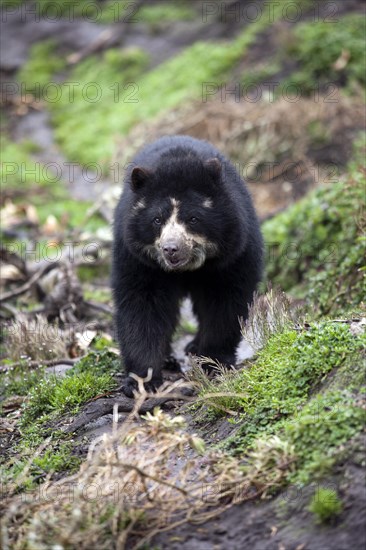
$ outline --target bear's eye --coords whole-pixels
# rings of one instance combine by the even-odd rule
[[[162,222],[162,221],[160,217],[155,217],[154,220],[154,224],[160,226]]]
[[[190,223],[190,224],[194,225],[195,224],[199,221],[197,217],[192,216],[189,221]]]

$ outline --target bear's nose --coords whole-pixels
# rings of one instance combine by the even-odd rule
[[[169,256],[174,256],[178,251],[178,245],[174,242],[168,242],[164,244],[163,249],[164,253],[168,255]]]

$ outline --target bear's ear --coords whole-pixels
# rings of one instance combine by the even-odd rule
[[[136,191],[140,190],[149,178],[151,176],[151,172],[148,170],[144,168],[138,167],[134,167],[131,174],[131,184],[132,190],[136,192]]]
[[[214,157],[214,158],[209,159],[204,162],[204,166],[206,171],[209,175],[212,180],[217,181],[220,179],[221,173],[222,168],[220,160],[218,158]]]

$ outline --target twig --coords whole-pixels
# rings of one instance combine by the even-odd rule
[[[150,479],[154,481],[159,484],[161,484],[178,491],[185,496],[188,496],[188,491],[161,478],[152,475],[147,473],[137,466],[133,464],[124,462],[115,462],[117,463],[110,462],[109,464],[110,466],[123,467],[133,470],[137,473],[143,478]]]
[[[118,405],[118,410],[121,412],[135,413],[136,408],[138,413],[143,414],[152,410],[156,407],[160,406],[169,401],[180,400],[190,400],[190,398],[180,394],[169,394],[169,396],[158,398],[152,398],[145,400],[142,404],[137,403],[134,399],[123,396],[118,398],[101,398],[86,405],[83,411],[73,419],[71,423],[63,428],[63,431],[68,433],[77,431],[94,420],[107,414],[112,413],[115,405]]]
[[[108,314],[113,315],[113,309],[108,306],[103,304],[97,303],[90,301],[85,301],[84,299],[84,304],[89,307],[103,312]]]
[[[6,293],[1,296],[0,302],[4,302],[13,298],[21,295],[28,291],[32,286],[34,284],[44,275],[55,268],[59,266],[59,262],[53,262],[55,263],[48,264],[44,266],[29,279],[26,283],[14,290]]]
[[[39,367],[46,366],[56,366],[61,364],[66,365],[70,365],[72,366],[81,358],[79,357],[75,359],[64,358],[66,359],[41,360],[37,361],[35,360],[27,362],[28,361],[19,361],[11,364],[5,365],[0,365],[0,372],[7,372],[11,369],[24,366],[30,369],[35,369]]]
[[[68,64],[73,65],[80,62],[86,56],[109,47],[119,39],[120,35],[120,30],[116,30],[106,29],[99,34],[95,41],[78,52],[74,52],[66,57]]]

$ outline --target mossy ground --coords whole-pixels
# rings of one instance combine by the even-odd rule
[[[224,442],[224,447],[235,453],[246,454],[259,439],[275,435],[293,447],[296,458],[294,470],[288,475],[288,482],[305,484],[329,474],[336,463],[345,458],[347,443],[363,431],[366,422],[365,407],[366,376],[365,369],[366,331],[353,332],[347,319],[364,316],[364,287],[365,255],[363,198],[365,186],[365,176],[361,158],[364,145],[362,137],[356,144],[354,159],[349,165],[348,176],[326,187],[318,189],[286,211],[264,224],[263,229],[269,253],[266,265],[268,279],[296,295],[307,296],[307,322],[300,318],[297,328],[288,323],[274,333],[259,352],[254,362],[247,364],[237,373],[225,373],[215,382],[206,382],[202,391],[206,415],[221,416],[228,410],[236,413],[234,434]],[[320,501],[318,508],[314,505],[314,513],[324,520],[328,512]],[[343,322],[333,321],[329,314],[344,318]],[[333,261],[326,261],[330,251],[334,254]],[[225,397],[225,392],[231,392],[235,397]],[[318,316],[319,322],[308,322]],[[205,394],[211,394],[211,398],[205,399]]]
[[[22,414],[18,425],[19,433],[19,441],[9,454],[3,456],[0,467],[6,483],[14,483],[21,478],[23,487],[30,488],[43,480],[46,474],[56,474],[60,472],[71,472],[78,468],[82,458],[76,450],[80,443],[76,444],[71,436],[56,428],[60,421],[65,415],[73,415],[90,399],[107,393],[117,385],[112,375],[120,369],[120,363],[115,354],[107,351],[105,347],[100,351],[92,351],[83,358],[62,377],[47,372],[45,368],[30,370],[26,363],[8,371],[2,378],[0,392],[5,397],[25,396],[26,398],[22,406]],[[25,468],[29,469],[24,476]]]
[[[201,393],[205,407],[205,414],[224,415],[227,410],[238,412],[234,422],[238,427],[226,441],[224,447],[236,453],[246,453],[258,439],[272,435],[277,435],[294,446],[297,459],[295,472],[291,474],[290,479],[305,482],[317,475],[321,477],[334,463],[342,445],[363,430],[366,417],[363,407],[362,387],[366,388],[364,357],[366,342],[365,334],[353,336],[348,324],[324,321],[301,331],[287,330],[273,335],[252,364],[247,364],[238,373],[224,374],[214,382],[207,382]],[[343,380],[344,370],[349,375],[347,388],[339,389],[338,376]],[[228,391],[234,396],[224,397]],[[205,394],[211,395],[205,400]]]
[[[52,19],[63,17],[73,20],[75,18],[81,18],[88,21],[98,23],[110,23],[130,20],[136,12],[134,4],[125,0],[109,0],[105,1],[97,0],[36,0],[34,3],[34,10],[37,16]],[[26,0],[1,0],[1,5],[5,7],[21,9],[26,4]]]
[[[149,71],[147,56],[139,49],[108,50],[99,56],[91,56],[77,65],[68,75],[66,84],[61,86],[59,100],[46,101],[52,115],[56,138],[68,158],[83,163],[98,162],[106,171],[113,155],[116,136],[125,134],[136,124],[141,121],[151,120],[160,113],[176,106],[180,103],[193,99],[202,100],[203,84],[212,82],[220,83],[228,78],[229,73],[241,59],[249,45],[254,41],[257,34],[281,16],[284,2],[282,1],[266,5],[266,12],[231,42],[219,43],[198,42],[187,48],[180,54]],[[29,60],[18,76],[27,86],[34,87],[34,66],[41,68],[42,83],[54,70],[53,55],[48,62],[44,60],[43,48],[53,48],[50,42],[31,50]],[[151,17],[161,8],[157,5],[141,9],[141,18]],[[164,101],[162,102],[161,82],[164,82]],[[70,90],[70,82],[75,83]],[[175,6],[173,12],[179,7]]]
[[[177,21],[190,21],[194,19],[196,15],[196,12],[191,4],[190,6],[188,2],[171,3],[162,1],[156,5],[148,5],[142,6],[137,15],[139,21],[148,23],[152,25],[157,25],[159,29],[161,24]]]
[[[365,21],[355,13],[341,17],[337,17],[332,21],[312,21],[301,23],[295,27],[287,47],[290,57],[298,63],[301,68],[294,73],[288,80],[284,82],[284,86],[293,85],[300,87],[304,93],[310,93],[316,89],[326,85],[338,83],[351,87],[355,83],[362,86],[366,84],[365,67],[365,56],[364,45]]]
[[[335,490],[319,487],[316,491],[309,505],[309,509],[316,517],[318,522],[323,523],[329,522],[330,520],[334,519],[339,515],[342,510],[342,503],[337,494]]]
[[[17,76],[18,83],[25,85],[24,92],[31,94],[40,99],[47,92],[47,85],[54,81],[55,74],[62,71],[66,65],[64,58],[57,54],[55,41],[51,39],[34,44],[30,49],[29,58],[27,63],[22,67]]]
[[[44,224],[51,213],[63,229],[68,230],[77,227],[82,227],[86,230],[94,232],[100,227],[104,227],[105,223],[98,214],[88,215],[93,202],[86,201],[78,202],[71,198],[66,188],[66,183],[62,180],[45,165],[37,159],[35,155],[39,149],[37,145],[30,140],[17,143],[8,139],[4,134],[1,140],[1,159],[0,176],[4,193],[13,199],[14,204],[25,205],[24,194],[32,194],[32,205],[36,211],[40,224]]]
[[[317,190],[288,210],[265,223],[263,229],[268,249],[267,278],[301,299],[307,298],[307,323],[289,324],[276,331],[255,358],[238,373],[224,373],[202,387],[200,415],[215,423],[217,418],[232,417],[235,434],[222,443],[229,464],[233,453],[240,459],[242,471],[255,472],[257,458],[268,454],[267,473],[272,481],[279,474],[281,483],[271,485],[274,492],[287,483],[306,484],[315,479],[320,480],[353,450],[349,444],[365,427],[364,335],[350,330],[351,317],[363,315],[364,235],[364,213],[361,208],[365,181],[361,140],[346,177]],[[268,22],[265,17],[256,25],[252,25],[231,42],[209,44],[198,42],[152,70],[149,57],[143,50],[111,48],[82,60],[72,70],[59,61],[56,42],[42,42],[30,51],[30,59],[17,76],[37,95],[37,81],[43,86],[61,77],[77,81],[73,103],[65,96],[53,105],[43,96],[44,106],[51,111],[57,139],[68,159],[99,163],[107,170],[113,153],[115,136],[126,134],[137,122],[152,120],[160,113],[193,98],[201,99],[202,82],[229,80],[231,72]],[[3,377],[2,396],[26,398],[16,425],[16,444],[4,458],[2,472],[6,483],[22,482],[17,488],[33,488],[50,474],[54,478],[76,470],[80,461],[75,440],[58,429],[62,418],[72,416],[86,402],[115,388],[113,373],[120,370],[119,360],[105,350],[107,343],[102,337],[95,346],[97,351],[88,355],[63,378],[56,378],[41,369],[34,371],[20,365]],[[360,53],[360,24],[353,15],[339,23],[336,33],[332,25],[296,25],[287,52],[303,69],[293,76],[305,87],[335,79],[352,93],[352,86],[364,83]],[[51,202],[53,214],[61,218],[67,211],[69,227],[83,226],[88,205],[72,201],[59,184],[50,186],[46,178],[29,175],[38,148],[30,142],[15,144],[8,139],[4,143],[5,160],[21,166],[17,172],[8,176],[9,189],[31,194],[42,222],[46,220]],[[319,491],[309,508],[320,521],[331,522],[342,511],[337,495]],[[281,60],[273,62],[242,76],[243,83],[259,83],[280,71]],[[83,94],[89,82],[98,82],[103,95],[96,101],[85,100]],[[139,14],[147,25],[158,25],[159,5]],[[314,124],[308,131],[318,143],[326,143],[327,128]],[[191,15],[172,6],[165,12],[165,23],[177,18],[186,19]],[[105,2],[99,21],[113,20],[112,2]],[[65,2],[41,2],[48,9],[64,9]],[[284,474],[282,458],[287,452],[293,462]],[[114,502],[100,521],[106,520],[117,511]],[[96,229],[101,219],[88,220],[90,230]],[[333,67],[342,56],[346,64],[340,69]],[[74,3],[78,10],[86,9],[84,1]],[[85,281],[92,277],[91,270],[84,270]],[[182,326],[185,333],[194,331],[194,326]],[[126,3],[119,2],[120,7],[126,13]],[[318,51],[324,41],[330,46]],[[164,102],[160,91],[164,82]]]
[[[365,216],[363,206],[364,202],[365,176],[363,165],[364,135],[357,142],[354,160],[350,165],[348,174],[329,185],[318,188],[286,211],[263,224],[263,232],[267,248],[266,274],[268,280],[300,298],[306,298],[310,309],[319,315],[325,315],[349,311],[358,307],[364,299],[365,281]]]

